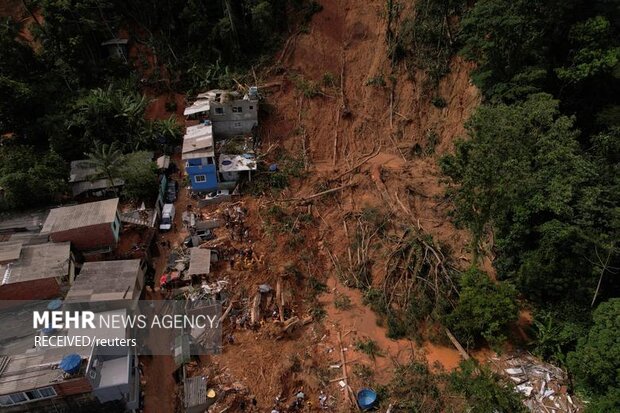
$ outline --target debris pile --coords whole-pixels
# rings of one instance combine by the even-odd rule
[[[582,412],[583,408],[575,396],[568,395],[567,384],[568,380],[566,372],[555,366],[543,362],[528,354],[518,354],[504,357],[494,357],[490,359],[495,371],[507,377],[514,382],[516,391],[520,392],[525,398],[524,403],[532,413],[564,412],[573,413]]]
[[[240,205],[235,205],[223,209],[221,215],[225,223],[225,227],[229,230],[230,238],[234,241],[236,240],[242,242],[245,240],[249,239],[249,228],[245,224],[245,220],[248,210]]]

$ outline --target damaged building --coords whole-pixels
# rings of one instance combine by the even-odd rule
[[[258,125],[258,91],[256,87],[250,87],[249,92],[243,96],[237,91],[212,90],[199,94],[195,102],[184,110],[184,115],[193,118],[201,120],[209,120],[213,126],[213,134],[217,137],[226,137],[245,134],[252,133]]]

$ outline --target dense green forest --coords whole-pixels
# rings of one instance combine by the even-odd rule
[[[294,27],[290,21],[305,22],[318,8],[317,4],[303,0],[175,1],[158,2],[155,8],[152,3],[136,1],[60,0],[28,0],[21,3],[24,16],[36,15],[42,17],[28,26],[35,41],[29,41],[20,23],[10,18],[0,21],[0,134],[2,138],[0,149],[0,209],[11,209],[57,201],[65,193],[69,161],[87,158],[97,142],[113,154],[116,148],[122,154],[137,150],[162,150],[179,139],[180,131],[174,119],[150,121],[143,118],[149,102],[146,91],[156,94],[195,91],[217,86],[230,86],[235,73],[246,71],[278,47],[281,37]],[[130,58],[111,59],[102,43],[117,37],[129,38]],[[127,196],[139,198],[140,192],[131,191]],[[133,187],[139,187],[133,176],[128,175]],[[174,112],[174,102],[170,102],[169,109]]]
[[[620,300],[620,280],[617,273],[620,266],[620,46],[620,2],[612,0],[581,1],[479,0],[473,4],[456,0],[417,2],[415,16],[404,18],[393,24],[395,33],[387,36],[393,59],[427,72],[431,90],[448,71],[451,57],[458,54],[477,64],[471,79],[483,94],[483,103],[467,124],[467,136],[457,143],[456,152],[441,159],[442,168],[452,184],[448,195],[455,203],[454,220],[471,231],[474,240],[472,247],[477,254],[493,254],[499,282],[492,292],[483,277],[476,280],[473,273],[465,276],[458,308],[446,319],[459,337],[467,342],[480,333],[492,343],[514,316],[509,290],[516,286],[522,305],[533,308],[532,352],[568,368],[577,389],[590,397],[589,412],[620,411]]]

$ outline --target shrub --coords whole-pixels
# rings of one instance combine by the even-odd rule
[[[460,283],[461,288],[459,300],[453,312],[446,317],[447,324],[458,338],[468,346],[473,346],[480,343],[483,338],[493,345],[497,344],[505,340],[504,331],[511,322],[516,321],[518,314],[518,309],[515,301],[516,297],[516,290],[509,284],[504,282],[496,283],[489,279],[487,274],[475,268],[472,268],[463,274]]]

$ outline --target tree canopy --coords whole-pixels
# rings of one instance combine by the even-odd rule
[[[455,308],[446,318],[447,324],[460,341],[468,346],[480,345],[480,340],[484,339],[491,344],[499,344],[506,338],[504,332],[508,325],[518,319],[518,308],[516,302],[516,291],[512,286],[504,282],[494,283],[487,274],[475,268],[471,269],[462,275],[460,282],[460,291],[459,300]]]
[[[576,376],[578,385],[588,393],[596,398],[610,394],[618,395],[620,391],[620,299],[616,298],[600,304],[593,313],[593,324],[586,337],[581,338],[574,352],[570,353],[568,359],[569,366]]]

